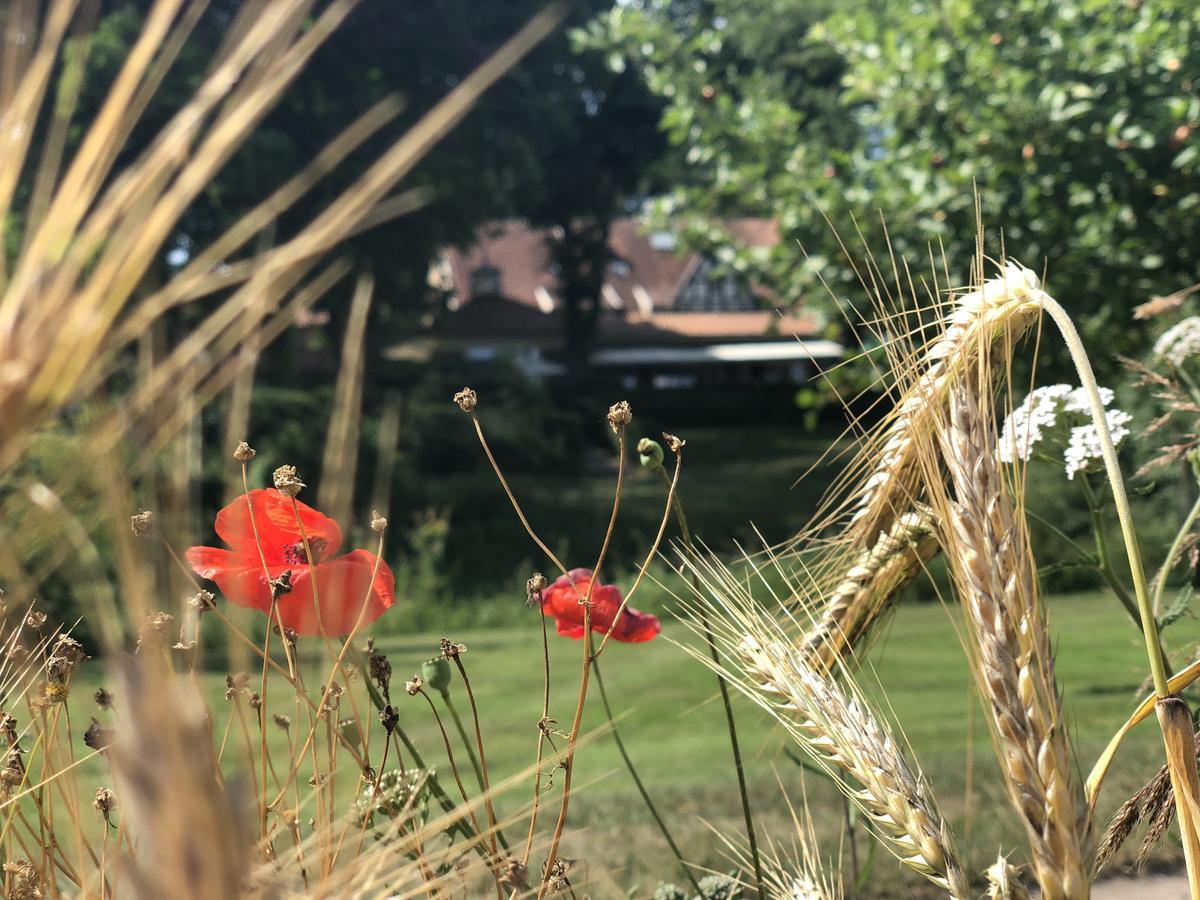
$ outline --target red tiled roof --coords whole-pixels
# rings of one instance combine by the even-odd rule
[[[471,272],[485,265],[493,266],[501,272],[501,293],[507,298],[525,306],[539,308],[538,288],[554,295],[556,280],[550,269],[543,231],[531,228],[525,221],[513,219],[489,223],[478,230],[476,243],[468,250],[451,249],[446,255],[454,290],[461,305],[470,301]],[[699,258],[697,253],[681,253],[673,248],[657,250],[643,223],[633,217],[614,220],[610,236],[610,245],[615,257],[630,266],[628,275],[611,270],[606,283],[619,295],[626,310],[635,311],[639,308],[635,295],[634,286],[642,288],[650,298],[655,310],[670,309]],[[736,244],[747,247],[775,247],[780,239],[775,220],[744,218],[727,220],[723,224]]]

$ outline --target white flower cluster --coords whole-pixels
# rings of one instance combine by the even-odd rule
[[[997,451],[1001,460],[1010,463],[1031,458],[1036,446],[1042,444],[1042,452],[1048,454],[1061,451],[1068,479],[1073,479],[1076,473],[1088,470],[1093,463],[1102,459],[1099,434],[1091,418],[1090,406],[1085,389],[1064,384],[1056,384],[1036,389],[1007,417],[1000,436]],[[1114,445],[1118,446],[1130,434],[1128,426],[1132,418],[1128,413],[1116,408],[1106,411],[1106,419]],[[1101,387],[1099,391],[1102,402],[1107,408],[1115,396],[1110,389]]]
[[[1200,317],[1193,316],[1183,319],[1160,336],[1155,343],[1153,350],[1155,356],[1165,360],[1176,367],[1180,367],[1187,359],[1200,355]]]

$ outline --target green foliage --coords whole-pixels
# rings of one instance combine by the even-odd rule
[[[741,211],[778,214],[786,238],[769,260],[757,262],[786,298],[823,294],[813,276],[821,268],[838,295],[854,295],[849,267],[839,260],[840,252],[822,211],[851,245],[858,227],[876,254],[887,251],[876,211],[886,216],[893,249],[922,270],[929,242],[946,253],[952,283],[964,282],[976,237],[974,187],[982,196],[984,221],[994,235],[1002,228],[1006,250],[1034,268],[1047,267],[1050,289],[1095,335],[1104,334],[1106,352],[1130,351],[1143,336],[1125,327],[1130,304],[1198,281],[1194,248],[1200,233],[1200,93],[1194,80],[1200,59],[1200,8],[1188,0],[1099,4],[1093,0],[1026,0],[1002,5],[860,0],[831,11],[808,0],[775,0],[766,11],[725,0],[696,4],[661,1],[618,6],[593,23],[581,40],[609,53],[610,66],[634,66],[668,105],[661,124],[674,141],[687,147],[690,178],[659,209],[710,219]],[[785,41],[764,38],[772,28]]]

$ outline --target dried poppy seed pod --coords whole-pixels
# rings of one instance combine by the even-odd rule
[[[277,713],[272,715],[272,719],[275,725],[285,732],[289,730],[291,725],[291,720],[289,716]]]
[[[200,590],[198,593],[187,601],[189,608],[202,615],[202,614],[215,608],[215,594],[206,590]]]
[[[440,642],[440,649],[443,656],[448,659],[455,659],[468,650],[465,644],[454,642],[447,638],[443,637]]]
[[[110,692],[103,687],[98,687],[93,696],[96,703],[101,709],[110,709],[113,702],[113,698]]]
[[[669,450],[673,453],[679,453],[681,449],[685,446],[686,442],[675,435],[663,432],[663,438],[666,443]]]
[[[632,421],[632,410],[630,404],[626,401],[619,401],[611,406],[607,414],[607,420],[614,433],[619,433]]]
[[[133,534],[140,537],[148,535],[152,530],[154,518],[153,513],[149,510],[145,509],[141,509],[131,517],[131,526]]]
[[[662,447],[659,443],[648,438],[643,438],[638,443],[636,448],[639,455],[639,461],[642,467],[652,471],[662,467],[664,459],[664,452]]]
[[[531,578],[527,581],[527,605],[531,607],[540,606],[542,598],[542,592],[548,587],[549,583],[545,576],[540,572],[535,572]]]
[[[236,460],[243,463],[250,462],[256,455],[256,451],[245,441],[241,441],[235,449],[233,455]]]
[[[463,412],[469,413],[473,412],[477,404],[477,395],[475,391],[469,387],[465,387],[454,395],[453,402],[458,405]]]
[[[282,465],[273,471],[273,484],[278,491],[292,498],[296,497],[307,485],[299,477],[296,467],[291,465]]]
[[[421,668],[421,675],[426,683],[431,687],[436,690],[444,697],[448,696],[449,689],[452,678],[452,671],[448,659],[442,655],[425,661]]]
[[[94,716],[83,735],[84,744],[88,747],[94,750],[102,750],[108,747],[112,741],[112,734],[111,730],[103,728]]]
[[[44,612],[33,610],[27,614],[25,621],[26,626],[34,629],[39,630],[46,624],[47,616]]]
[[[112,790],[108,788],[102,787],[96,790],[95,796],[93,802],[93,806],[101,815],[104,819],[106,823],[109,823],[111,813],[116,806],[115,796]]]
[[[405,687],[407,692],[410,696],[414,696],[422,690],[423,684],[423,680],[420,675],[414,674],[406,683]]]
[[[372,509],[370,527],[373,532],[377,533],[381,533],[385,531],[388,525],[388,520],[377,510]]]

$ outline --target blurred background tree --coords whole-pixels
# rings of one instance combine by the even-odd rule
[[[785,297],[819,299],[818,270],[848,302],[857,294],[832,229],[858,254],[857,227],[877,254],[887,250],[878,215],[885,217],[892,247],[922,271],[931,245],[946,256],[952,282],[964,283],[976,239],[974,189],[979,187],[985,224],[1016,258],[1038,270],[1045,266],[1054,292],[1112,354],[1098,362],[1111,373],[1116,352],[1133,352],[1146,339],[1128,325],[1132,305],[1200,281],[1195,249],[1200,231],[1200,7],[1189,0],[1101,3],[1084,0],[1033,0],[981,5],[962,0],[941,2],[773,0],[764,9],[726,0],[650,0],[614,6],[577,35],[580,45],[605,53],[612,68],[635,68],[666,105],[662,127],[686,152],[684,175],[655,209],[660,216],[694,215],[702,241],[704,224],[734,211],[778,214],[786,237],[769,259],[736,261],[767,274]]]

